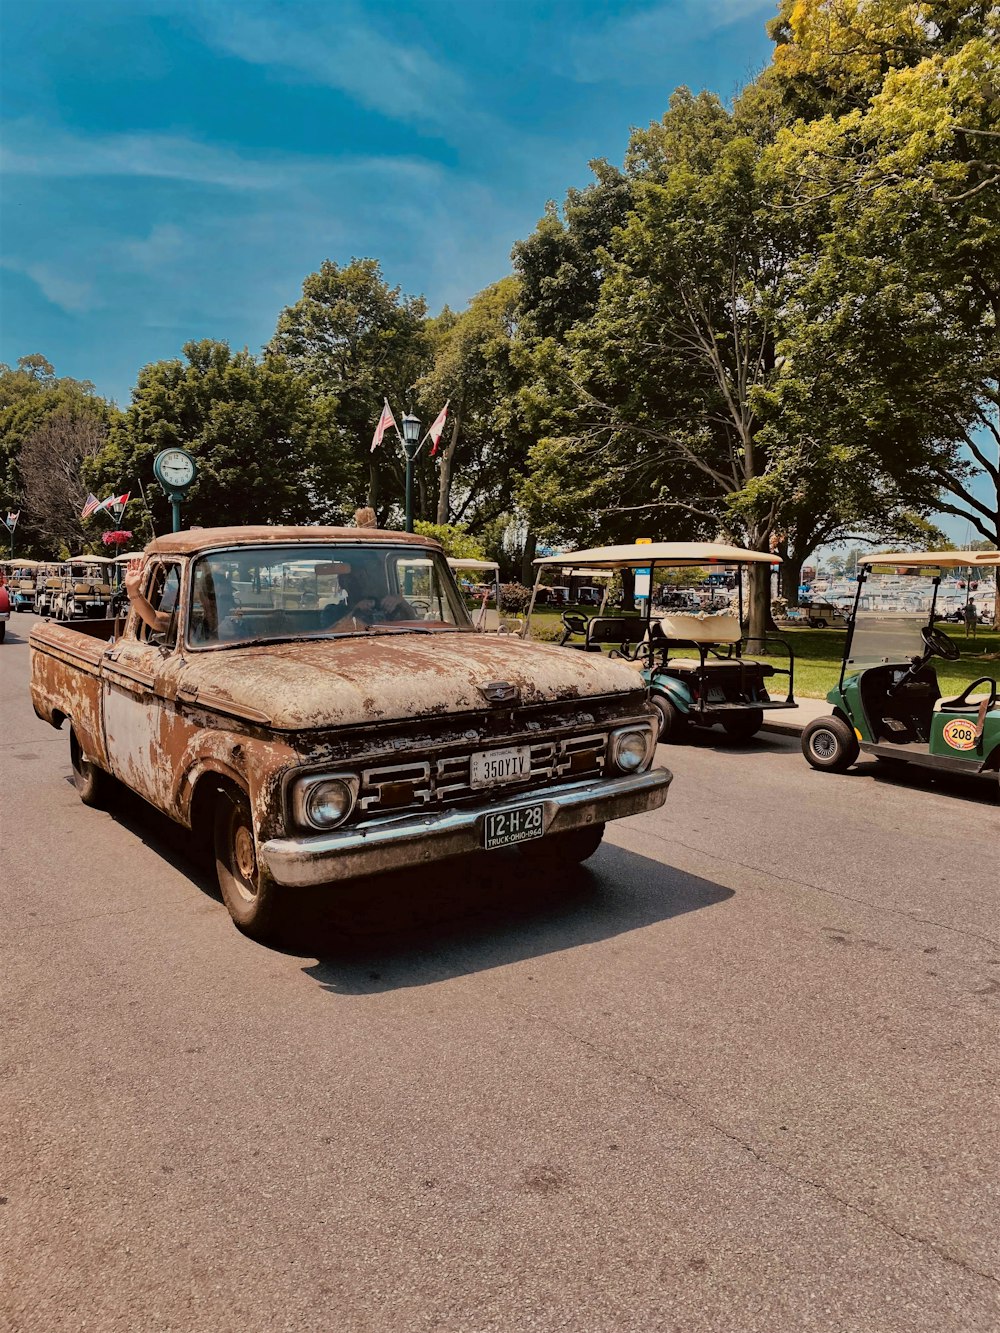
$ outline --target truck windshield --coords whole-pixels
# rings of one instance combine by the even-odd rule
[[[468,613],[443,556],[427,549],[402,546],[345,543],[307,547],[267,545],[211,553],[198,559],[193,568],[187,635],[190,646],[380,633],[472,630]]]

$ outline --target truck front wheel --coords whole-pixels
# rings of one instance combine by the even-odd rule
[[[605,823],[601,823],[577,829],[550,835],[539,840],[525,844],[521,850],[534,867],[553,874],[566,870],[585,861],[598,850],[605,830]]]
[[[265,939],[274,929],[276,922],[276,901],[279,888],[259,863],[249,798],[240,790],[226,788],[221,791],[215,808],[214,839],[216,870],[220,890],[227,908],[235,924],[247,935],[257,939]]]

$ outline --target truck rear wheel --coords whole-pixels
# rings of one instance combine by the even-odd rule
[[[70,753],[74,784],[83,803],[94,808],[107,808],[113,798],[115,782],[114,778],[95,764],[85,758],[75,731],[70,729]]]
[[[216,871],[220,890],[227,908],[235,924],[247,935],[257,939],[265,940],[275,928],[277,899],[279,888],[259,863],[250,802],[245,793],[234,788],[226,788],[220,794],[215,807],[214,836]]]
[[[801,742],[803,754],[812,767],[822,771],[844,772],[855,763],[860,753],[860,747],[853,729],[843,718],[833,715],[827,718],[816,719],[804,729]]]

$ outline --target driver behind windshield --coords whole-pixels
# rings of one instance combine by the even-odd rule
[[[366,559],[357,556],[351,563],[350,572],[340,576],[340,585],[347,593],[347,612],[327,627],[334,632],[348,632],[380,624],[419,619],[417,611],[399,594],[385,594],[385,576],[378,557]],[[329,607],[327,611],[335,614],[341,607]]]

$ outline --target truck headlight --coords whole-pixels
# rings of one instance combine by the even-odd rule
[[[296,821],[299,825],[324,830],[332,829],[345,821],[353,810],[358,790],[358,778],[353,775],[319,775],[300,780],[293,789],[293,809]]]
[[[613,732],[610,738],[610,759],[613,766],[623,773],[636,773],[647,767],[651,761],[653,750],[653,734],[651,729],[634,727]]]

